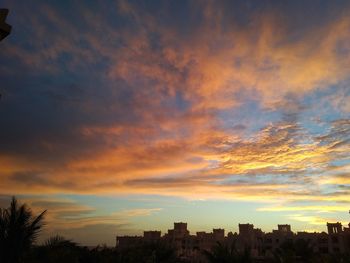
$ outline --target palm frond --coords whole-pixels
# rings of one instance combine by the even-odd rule
[[[8,262],[15,263],[20,262],[23,256],[35,241],[44,225],[44,221],[43,220],[46,213],[46,210],[36,217],[33,214],[30,208],[25,204],[20,205],[14,196],[11,201],[10,206],[6,209],[0,209],[0,254],[1,262]]]

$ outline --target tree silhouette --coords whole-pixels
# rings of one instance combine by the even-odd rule
[[[52,237],[51,237],[46,240],[44,244],[45,247],[52,248],[66,247],[73,248],[77,246],[78,245],[74,242],[70,240],[66,239],[63,237],[59,235],[57,235]]]
[[[120,258],[119,254],[117,252],[116,248],[110,248],[105,245],[98,245],[98,246],[90,250],[86,250],[82,251],[85,252],[81,259],[81,262],[88,263],[117,263],[121,262],[119,258]]]
[[[248,250],[246,249],[242,252],[238,251],[235,247],[234,243],[228,244],[223,244],[219,242],[212,248],[213,249],[209,252],[210,251],[204,251],[204,253],[210,263],[248,263],[252,262],[250,254]]]
[[[288,240],[282,243],[282,244],[274,253],[274,263],[292,263],[297,262],[310,263],[317,262],[319,263],[324,262],[322,258],[314,253],[313,248],[310,243],[310,242],[303,239],[299,239],[295,240]]]
[[[31,262],[59,263],[61,262],[70,263],[79,263],[81,257],[83,253],[83,248],[80,248],[74,241],[68,240],[61,236],[56,235],[56,236],[51,237],[44,242],[44,245],[36,247],[32,252],[31,257],[30,256]]]
[[[119,252],[119,262],[128,263],[137,263],[141,262],[148,263],[174,263],[181,262],[176,256],[175,250],[170,246],[161,242],[153,242],[149,243],[145,243],[128,249],[124,249]]]
[[[41,213],[37,216],[34,216],[30,208],[25,204],[19,205],[15,197],[13,197],[9,208],[6,209],[0,208],[0,258],[2,263],[16,263],[23,262],[23,258],[35,241],[43,226],[43,221],[46,210]]]
[[[4,38],[10,34],[11,30],[12,27],[5,22],[6,20],[6,18],[9,12],[9,10],[7,9],[0,8],[0,41],[4,39]]]

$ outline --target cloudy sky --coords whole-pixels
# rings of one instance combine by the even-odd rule
[[[47,225],[41,239],[58,233],[88,246],[103,243],[114,245],[116,235],[141,234],[143,230],[168,230],[174,221],[187,221],[191,231],[210,230],[214,227],[224,227],[228,231],[237,231],[237,223],[252,223],[268,232],[279,223],[290,223],[293,230],[324,231],[326,221],[349,222],[350,191],[350,1],[212,1],[208,0],[130,1],[21,1],[5,0],[1,6],[11,9],[7,20],[13,27],[12,33],[0,43],[0,195],[0,206],[7,206],[10,196],[15,195],[37,212],[48,208]]]

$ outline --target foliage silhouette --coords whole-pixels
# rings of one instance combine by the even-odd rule
[[[119,258],[119,254],[118,254],[116,249],[114,248],[109,248],[105,245],[100,246],[100,245],[90,250],[86,249],[84,254],[81,259],[81,262],[88,263],[116,263],[120,262]]]
[[[19,205],[15,197],[13,197],[9,208],[5,209],[0,208],[0,254],[1,262],[6,263],[14,263],[23,262],[23,258],[29,251],[41,231],[44,224],[43,221],[46,210],[41,213],[37,216],[34,216],[30,208],[25,204]]]
[[[54,236],[45,241],[44,245],[34,248],[30,257],[30,262],[38,262],[57,263],[61,262],[70,263],[79,263],[81,254],[81,248],[77,246],[77,244],[60,236]]]
[[[144,244],[127,249],[121,250],[119,253],[119,262],[132,263],[144,262],[147,263],[170,263],[181,262],[177,259],[175,251],[173,248],[167,245],[162,242],[151,242],[149,243],[144,243]]]
[[[207,251],[203,251],[206,257],[210,263],[248,263],[252,262],[252,260],[249,252],[246,248],[243,252],[238,251],[236,248],[234,243],[228,244],[223,244],[219,242],[212,248],[211,252]]]
[[[59,263],[63,262],[68,263],[145,263],[177,263],[181,261],[176,258],[175,251],[171,248],[161,243],[156,242],[152,243],[144,243],[129,249],[120,250],[115,248],[109,248],[106,246],[98,246],[92,249],[85,247],[81,247],[71,241],[59,236],[55,236],[48,239],[44,244],[44,245],[33,248],[32,252],[25,263],[37,263],[41,262],[50,263]]]

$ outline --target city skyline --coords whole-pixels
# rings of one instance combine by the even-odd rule
[[[285,227],[287,227],[289,232],[296,234],[299,232],[312,234],[313,233],[326,233],[329,231],[328,226],[328,224],[332,225],[336,225],[341,224],[339,225],[343,228],[341,229],[350,227],[350,222],[344,224],[344,223],[336,221],[337,222],[326,222],[324,229],[319,232],[315,231],[312,232],[303,230],[294,230],[292,225],[291,225],[287,223],[280,223],[273,227],[276,227],[266,231],[265,231],[257,225],[256,226],[253,222],[249,222],[239,223],[238,224],[236,228],[234,227],[237,231],[230,231],[230,229],[228,229],[222,228],[218,226],[208,230],[207,229],[203,230],[204,229],[201,230],[191,231],[190,227],[191,227],[187,222],[180,221],[174,222],[173,221],[173,225],[180,224],[185,224],[188,231],[189,235],[195,235],[199,233],[213,233],[215,229],[216,230],[223,230],[224,232],[224,236],[227,236],[228,233],[235,234],[239,233],[239,226],[242,225],[249,225],[256,229],[260,230],[264,233],[273,233],[273,231],[278,230],[285,229]],[[166,235],[169,230],[164,231],[158,229],[154,229],[146,228],[148,229],[144,229],[138,234],[140,235],[117,235],[117,237],[130,236],[134,236],[139,237],[143,236],[146,231],[146,233],[151,232],[159,232],[161,237],[165,235]]]
[[[349,223],[350,190],[350,2],[345,0],[275,1],[240,0],[234,1],[205,1],[189,0],[173,1],[119,0],[75,2],[69,1],[22,1],[4,0],[0,8],[8,8],[6,36],[0,43],[0,207],[7,207],[12,196],[27,204],[37,213],[47,209],[46,226],[39,242],[57,233],[85,245],[114,244],[115,235],[141,234],[145,228],[167,230],[171,221],[185,221],[196,231],[222,227],[229,230],[240,222],[251,222],[266,231],[281,222],[293,225],[295,230],[322,231],[326,222]]]
[[[202,231],[198,231],[195,235],[191,234],[186,223],[182,222],[174,222],[174,227],[162,235],[160,231],[155,230],[151,231],[144,231],[142,236],[116,236],[116,249],[121,252],[137,250],[137,248],[150,246],[160,244],[171,247],[175,250],[177,257],[188,262],[208,262],[208,255],[215,255],[216,252],[220,251],[227,256],[231,254],[222,251],[230,251],[236,255],[247,255],[255,262],[270,262],[279,254],[284,256],[289,253],[289,257],[298,260],[297,262],[307,262],[313,255],[317,255],[318,259],[329,256],[335,258],[340,255],[347,255],[350,248],[350,223],[343,227],[340,222],[332,223],[327,223],[327,232],[315,232],[311,233],[303,231],[293,232],[290,224],[278,224],[276,229],[266,233],[257,228],[252,224],[248,223],[238,225],[240,231],[234,233],[230,232],[226,234],[225,229],[219,228],[213,229],[210,233]],[[226,257],[222,255],[220,262]]]

